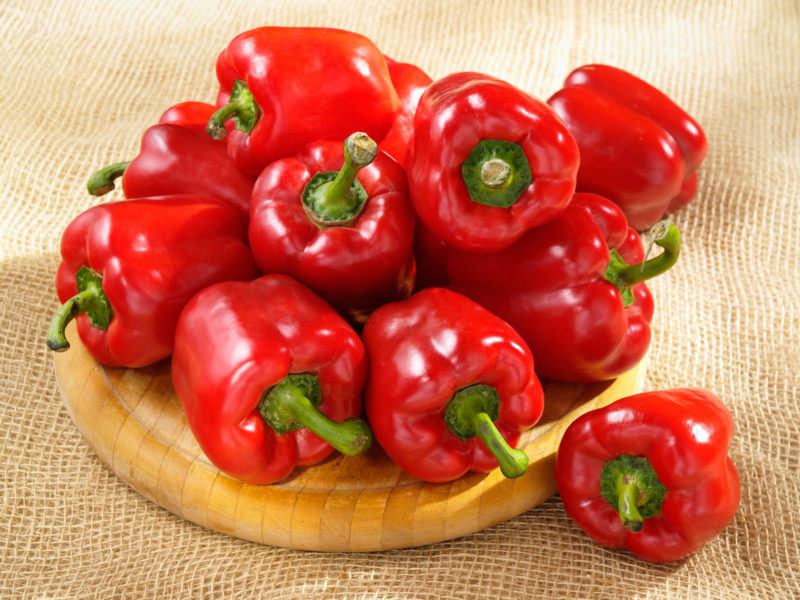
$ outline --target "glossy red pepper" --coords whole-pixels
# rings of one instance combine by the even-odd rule
[[[393,85],[400,99],[401,105],[392,125],[385,137],[381,141],[379,146],[382,151],[389,155],[402,165],[404,164],[408,146],[413,136],[413,130],[414,116],[422,94],[432,82],[431,78],[417,66],[409,63],[401,63],[385,57]]]
[[[413,284],[413,210],[407,197],[407,186],[404,172],[396,162],[378,150],[374,141],[363,133],[355,133],[342,142],[323,141],[311,144],[297,157],[279,160],[268,167],[259,178],[253,192],[249,233],[251,247],[262,272],[287,274],[313,289],[340,310],[357,319],[379,305],[408,294]]]
[[[238,170],[228,155],[225,144],[209,138],[204,131],[205,125],[215,109],[212,105],[198,102],[184,102],[168,109],[162,116],[158,124],[149,128],[142,137],[140,153],[133,161],[112,164],[94,173],[87,184],[88,191],[93,195],[100,196],[114,189],[114,180],[122,175],[122,188],[127,199],[166,195],[189,194],[214,196],[232,204],[246,216],[254,180]]]
[[[96,360],[108,366],[142,367],[169,356],[173,348],[175,328],[181,308],[201,289],[220,281],[253,279],[259,273],[245,242],[245,221],[236,209],[218,199],[199,196],[173,196],[131,200],[98,205],[82,213],[66,228],[61,241],[62,261],[57,272],[56,287],[62,305],[52,321],[47,342],[51,350],[62,351],[70,347],[63,333],[67,323],[75,317],[81,340]]]
[[[164,124],[175,124],[198,131],[204,132],[208,121],[215,111],[216,107],[209,103],[194,101],[185,101],[169,107],[159,118],[159,123]]]
[[[545,378],[579,382],[611,379],[636,365],[646,353],[651,337],[649,324],[653,314],[653,302],[650,292],[642,282],[669,269],[677,259],[680,247],[680,234],[674,226],[662,227],[664,236],[654,242],[665,250],[658,256],[643,263],[644,253],[638,234],[629,227],[621,210],[611,201],[596,195],[578,193],[563,213],[548,223],[530,231],[511,247],[493,254],[468,253],[451,249],[435,257],[418,256],[421,263],[432,262],[445,278],[449,287],[470,297],[512,325],[525,340],[533,352],[538,374]]]
[[[374,139],[382,139],[389,129],[400,106],[384,57],[371,41],[359,34],[336,29],[301,27],[261,27],[238,35],[218,57],[217,74],[220,85],[218,100],[219,109],[208,123],[208,133],[217,139],[226,135],[226,122],[233,117],[236,127],[228,132],[228,151],[240,168],[256,177],[265,166],[278,159],[296,154],[309,143],[322,139],[341,140],[354,131],[364,131]]]
[[[547,101],[565,121],[580,147],[581,161],[578,177],[578,190],[601,194],[620,204],[633,228],[643,229],[651,226],[669,212],[673,212],[691,201],[696,191],[697,183],[696,170],[708,152],[705,133],[697,122],[663,93],[644,81],[620,69],[604,65],[587,65],[574,70],[567,78],[563,88]]]
[[[469,470],[487,472],[499,466],[506,477],[518,477],[527,470],[528,460],[525,451],[514,449],[521,432],[532,427],[540,418],[543,408],[543,392],[535,373],[532,356],[526,345],[510,326],[469,299],[443,288],[433,288],[419,293],[407,300],[383,306],[371,315],[363,331],[363,338],[369,355],[370,370],[365,400],[368,417],[376,438],[389,456],[408,473],[425,481],[442,482],[457,479]]]
[[[528,230],[554,217],[567,206],[574,192],[579,159],[578,148],[566,127],[549,107],[506,82],[478,73],[457,73],[434,82],[420,98],[414,122],[414,140],[410,147],[406,164],[413,203],[421,220],[438,237],[460,249],[486,252],[495,251],[508,246]]]
[[[556,482],[566,511],[595,541],[607,547],[627,549],[641,559],[657,563],[677,560],[693,553],[724,529],[733,518],[740,501],[739,476],[727,453],[734,427],[731,416],[721,402],[709,392],[698,389],[678,389],[634,395],[581,416],[568,427],[560,444],[556,460]]]
[[[357,334],[329,305],[302,285],[283,275],[268,275],[249,283],[229,282],[212,286],[199,293],[185,308],[178,323],[172,367],[172,379],[194,435],[208,458],[223,471],[252,484],[268,484],[286,478],[297,466],[317,464],[335,449],[349,455],[362,453],[371,446],[372,434],[364,421],[353,418],[361,414],[361,393],[366,374],[365,350]]]

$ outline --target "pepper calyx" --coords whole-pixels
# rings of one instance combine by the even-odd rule
[[[102,278],[97,272],[83,265],[76,273],[77,294],[69,299],[61,306],[52,319],[47,336],[47,346],[54,351],[66,351],[70,346],[65,335],[65,331],[67,324],[81,313],[85,313],[93,326],[103,330],[107,329],[114,314],[113,309],[102,288]]]
[[[461,440],[467,440],[477,435],[497,460],[503,475],[509,478],[515,478],[524,474],[528,466],[528,458],[525,452],[511,447],[505,440],[493,422],[498,418],[500,402],[496,388],[483,384],[475,384],[461,389],[455,393],[445,409],[444,420],[450,432]]]
[[[475,145],[470,154],[461,166],[462,177],[471,198],[475,202],[489,206],[507,208],[514,204],[533,180],[528,159],[520,145],[509,141],[496,139],[485,139]]]
[[[318,375],[310,373],[295,373],[289,375],[263,393],[258,408],[267,425],[279,434],[285,434],[298,429],[307,428],[343,454],[351,456],[361,454],[371,447],[373,438],[371,431],[364,420],[353,418],[339,422],[331,420],[318,409],[322,399],[321,388]]]
[[[232,88],[230,97],[227,103],[221,107],[211,116],[206,127],[206,131],[213,139],[220,140],[228,134],[224,124],[232,117],[237,130],[250,134],[261,116],[261,110],[248,86],[244,81],[236,80]]]
[[[624,527],[629,531],[635,533],[641,531],[644,526],[644,520],[660,514],[666,490],[646,457],[626,455],[622,455],[605,463],[601,473],[600,482],[601,495],[617,512]]]
[[[359,170],[370,164],[377,156],[378,146],[366,133],[356,132],[344,140],[344,163],[339,171],[318,172],[306,183],[301,196],[303,207],[310,220],[320,228],[331,226],[349,226],[356,220],[363,209],[368,198],[368,194],[356,177]]]

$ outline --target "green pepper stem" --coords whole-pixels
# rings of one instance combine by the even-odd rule
[[[238,101],[230,101],[213,113],[206,127],[207,132],[214,140],[221,140],[226,136],[227,132],[225,124],[229,119],[238,114],[240,109]]]
[[[377,154],[378,148],[376,142],[365,133],[357,132],[348,137],[344,142],[344,162],[333,181],[319,188],[316,206],[323,205],[329,219],[335,220],[353,211],[359,203],[359,199],[353,188],[354,183],[358,172],[373,161]]]
[[[663,235],[652,241],[664,250],[660,255],[637,264],[629,265],[618,270],[615,275],[618,285],[626,287],[643,282],[665,272],[673,266],[678,258],[681,246],[681,234],[677,227],[670,224]]]
[[[500,139],[484,139],[475,145],[461,166],[462,179],[471,199],[477,203],[492,207],[507,208],[514,204],[531,184],[533,180],[529,160],[523,149],[519,144]]]
[[[483,411],[474,415],[475,427],[478,435],[490,452],[494,455],[497,460],[503,475],[508,478],[515,478],[524,474],[528,466],[528,458],[524,451],[512,448],[506,441],[496,427],[490,416]]]
[[[231,95],[228,102],[213,113],[206,126],[206,132],[214,139],[219,140],[224,138],[227,133],[225,124],[229,119],[234,118],[237,129],[246,133],[250,133],[258,121],[261,111],[245,82],[236,80],[232,88]]]
[[[51,350],[60,352],[68,349],[70,345],[65,336],[65,330],[68,323],[79,314],[85,311],[85,305],[93,298],[97,295],[98,290],[94,286],[89,288],[77,294],[66,301],[59,309],[54,316],[49,327],[47,337],[47,345]]]
[[[94,196],[101,196],[115,189],[115,179],[121,176],[129,166],[131,161],[114,163],[98,170],[91,175],[87,183],[87,189],[90,194]]]
[[[620,455],[604,464],[600,477],[600,487],[601,495],[618,514],[621,522],[626,529],[633,533],[641,531],[644,525],[644,520],[660,514],[664,498],[667,492],[648,459],[642,456]]]
[[[372,445],[372,434],[365,421],[358,419],[350,419],[340,422],[333,421],[322,413],[295,385],[286,389],[280,399],[284,409],[288,410],[297,421],[324,440],[341,453],[350,456],[358,455],[366,451]]]
[[[641,531],[645,522],[639,511],[638,505],[639,499],[639,488],[630,476],[622,474],[618,476],[617,481],[618,505],[617,509],[622,523],[626,530],[635,533]]]

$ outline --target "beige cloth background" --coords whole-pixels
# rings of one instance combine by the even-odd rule
[[[0,486],[0,596],[39,598],[230,598],[263,597],[432,598],[504,597],[661,598],[787,598],[800,596],[799,477],[800,201],[800,22],[798,2],[741,2],[517,1],[441,2],[288,0],[277,2],[194,0],[185,2],[4,0],[0,5],[0,199]],[[258,546],[201,529],[155,506],[121,483],[90,451],[63,409],[43,337],[54,304],[53,280],[60,232],[70,219],[93,203],[82,187],[93,168],[136,154],[140,133],[173,101],[213,98],[215,55],[235,33],[261,24],[312,24],[349,28],[367,34],[390,56],[416,62],[436,77],[458,69],[490,72],[546,98],[574,66],[595,61],[623,66],[653,82],[686,106],[706,128],[710,143],[698,200],[676,218],[685,235],[685,254],[672,273],[654,283],[658,311],[647,387],[704,386],[717,392],[732,410],[739,428],[731,452],[742,476],[742,506],[732,525],[697,555],[675,566],[651,566],[591,544],[554,499],[516,519],[464,539],[418,549],[369,555],[312,554]]]

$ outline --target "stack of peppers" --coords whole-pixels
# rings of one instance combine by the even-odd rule
[[[681,232],[662,218],[691,201],[708,144],[698,123],[657,88],[613,66],[590,65],[574,70],[546,104],[496,77],[474,72],[455,73],[434,82],[417,66],[391,60],[363,35],[337,29],[262,27],[238,35],[217,57],[219,88],[215,104],[187,101],[171,107],[143,134],[139,156],[98,170],[88,181],[88,191],[97,197],[112,190],[119,176],[126,200],[97,205],[74,219],[63,236],[56,288],[63,304],[52,320],[46,343],[57,352],[69,348],[65,327],[74,318],[84,347],[103,365],[137,369],[172,356],[172,379],[192,430],[206,454],[221,470],[251,484],[271,484],[334,453],[360,455],[377,442],[402,469],[426,482],[450,482],[471,470],[523,477],[529,456],[515,445],[542,415],[545,400],[540,378],[582,383],[609,380],[634,367],[649,349],[654,302],[645,282],[671,269],[680,254]],[[689,389],[641,394],[584,415],[567,428],[557,457],[556,478],[567,511],[598,543],[625,547],[647,561],[669,561],[688,555],[725,528],[739,506],[738,476],[727,454],[734,423],[720,401],[706,391]],[[649,228],[646,247],[636,231]]]

